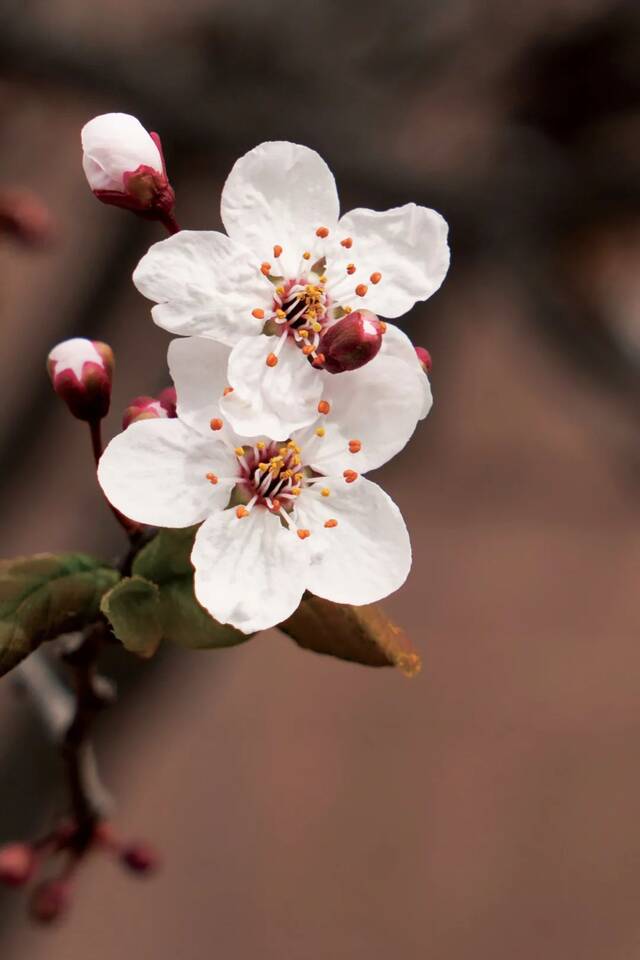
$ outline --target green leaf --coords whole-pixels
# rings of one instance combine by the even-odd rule
[[[160,592],[157,585],[139,576],[135,576],[121,580],[103,597],[100,606],[102,611],[108,619],[115,635],[127,650],[145,658],[151,657],[156,651],[162,638],[162,630],[160,614]]]
[[[160,589],[160,599],[163,634],[166,638],[182,646],[194,649],[208,649],[234,646],[250,639],[249,635],[243,633],[228,625],[221,625],[199,604],[194,595],[192,577],[182,577],[164,584]]]
[[[249,636],[229,626],[219,624],[196,600],[193,589],[193,569],[190,559],[196,527],[175,530],[161,529],[156,537],[140,551],[133,563],[133,575],[155,582],[159,588],[159,613],[163,638],[185,647],[196,649],[206,649],[232,646],[248,640]]]
[[[79,629],[100,617],[100,599],[118,580],[120,575],[117,571],[84,554],[43,555],[0,561],[0,676],[6,673],[42,643],[63,633]]]
[[[406,676],[415,676],[421,669],[421,657],[412,649],[407,637],[399,627],[392,623],[378,605],[354,606],[335,603],[307,594],[297,610],[289,619],[280,625],[280,629],[302,647],[320,653],[371,666],[397,666]]]
[[[133,563],[132,572],[159,585],[173,580],[179,577],[188,577],[193,575],[193,569],[190,558],[197,527],[190,527],[181,529],[161,529],[158,533],[137,555]]]

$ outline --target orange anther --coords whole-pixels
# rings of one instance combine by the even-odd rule
[[[276,244],[273,248],[273,254],[275,258],[278,258],[282,254],[283,250],[282,246],[278,244]]]
[[[331,494],[329,488],[325,487],[323,488],[322,488],[320,492],[323,497],[327,497]]]
[[[349,249],[351,248],[353,242],[352,238],[348,237],[341,241],[341,244],[344,248]]]
[[[375,284],[379,283],[382,278],[382,274],[379,272],[375,272],[370,275],[370,279],[371,283],[375,285]]]
[[[359,440],[354,439],[349,441],[349,450],[353,455],[361,450],[362,444]]]
[[[230,386],[226,386],[223,391],[223,396],[227,396],[233,392],[234,388]]]
[[[280,319],[285,319],[286,317],[286,312],[280,308],[279,308],[274,312],[276,312],[276,316]]]
[[[386,333],[387,329],[387,325],[384,321],[380,320],[378,322],[380,331],[382,334]]]
[[[309,356],[314,350],[314,346],[311,344],[307,344],[302,348],[302,352],[305,356]]]
[[[321,226],[316,231],[316,236],[317,236],[324,239],[325,238],[329,235],[329,230],[327,227]]]
[[[348,469],[343,472],[344,479],[348,483],[352,483],[358,478],[358,474],[355,470]]]
[[[252,310],[252,316],[256,318],[257,319],[263,319],[265,315],[265,311],[261,308],[257,308]]]
[[[342,309],[344,314],[348,314],[352,312],[352,307],[347,305],[346,305],[342,307]]]
[[[338,521],[335,519],[328,519],[324,524],[325,529],[326,528],[334,528],[338,525]]]
[[[316,367],[321,367],[324,363],[326,358],[324,354],[318,353],[312,362],[312,365]]]
[[[366,284],[359,284],[355,289],[356,296],[364,297],[366,295],[368,288]]]
[[[272,368],[276,366],[278,362],[278,357],[272,352],[267,356],[266,361],[266,365]]]
[[[297,532],[298,537],[302,540],[308,538],[311,534],[310,530],[306,529],[298,529]]]
[[[309,260],[311,256],[310,252],[306,251],[302,254],[303,259],[305,260]]]
[[[212,485],[216,485],[218,482],[218,478],[214,473],[210,472],[206,474],[206,478]]]
[[[210,427],[213,431],[217,431],[223,428],[223,421],[218,418],[213,418],[210,422]]]
[[[356,267],[354,263],[349,263],[346,268],[346,270],[347,274],[351,275],[356,271]]]
[[[278,512],[281,508],[281,502],[276,498],[275,497],[272,501],[272,510],[276,512]]]
[[[236,507],[235,511],[237,519],[241,519],[249,515],[249,512],[245,506],[240,505]]]
[[[270,275],[271,268],[271,264],[267,262],[263,262],[261,265],[260,269],[262,274],[266,276]]]
[[[329,414],[331,408],[329,402],[325,400],[321,400],[318,404],[317,409],[319,413],[324,415]]]

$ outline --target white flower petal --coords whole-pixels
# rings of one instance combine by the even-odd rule
[[[258,262],[272,262],[274,245],[279,244],[284,248],[280,261],[286,274],[295,275],[302,253],[318,242],[314,232],[320,227],[335,228],[339,214],[339,202],[334,178],[328,166],[316,152],[304,146],[281,141],[263,143],[251,150],[236,162],[223,188],[221,204],[222,220],[229,236],[252,249]]]
[[[198,337],[176,339],[170,343],[168,350],[168,360],[171,376],[176,388],[178,417],[185,423],[207,436],[211,434],[210,422],[214,418],[221,418],[220,405],[225,387],[228,385],[227,368],[230,348],[213,340]]]
[[[83,167],[92,190],[123,190],[123,175],[127,172],[133,172],[141,165],[146,165],[158,172],[162,172],[162,159],[156,144],[137,118],[127,114],[111,113],[92,118],[82,129],[81,136],[83,151]]]
[[[362,473],[378,468],[398,453],[410,439],[424,410],[424,391],[429,389],[428,380],[420,368],[418,378],[412,364],[407,364],[406,360],[382,350],[371,362],[356,371],[334,375],[325,374],[323,397],[331,403],[331,412],[322,423],[326,434],[321,438],[313,438],[303,446],[309,463],[321,472],[340,472],[348,467]],[[349,448],[349,441],[360,441],[360,450],[353,454]]]
[[[99,463],[98,478],[103,491],[111,503],[125,515],[138,522],[167,527],[185,527],[201,521],[213,510],[222,510],[228,502],[233,483],[221,478],[235,477],[236,465],[232,451],[213,437],[207,440],[177,419],[148,419],[134,423],[109,443]],[[205,477],[210,471],[222,479],[214,486]]]
[[[448,270],[449,258],[446,221],[435,211],[412,203],[383,212],[361,209],[352,210],[340,220],[335,240],[328,255],[326,272],[329,278],[329,287],[336,290],[336,298],[353,306],[363,306],[384,317],[395,318],[405,313],[418,301],[427,299],[439,288]],[[369,288],[363,299],[354,295],[353,290],[362,282]],[[346,265],[349,261],[356,265],[356,272],[346,281]],[[342,248],[337,241],[350,236],[353,242],[350,249]],[[378,284],[371,283],[370,276],[376,273],[382,274]]]
[[[324,485],[331,491],[325,498],[316,490],[304,490],[298,500],[295,519],[298,525],[310,529],[311,564],[307,572],[307,587],[313,594],[335,602],[360,605],[377,601],[398,589],[405,581],[411,566],[411,548],[407,530],[399,510],[389,496],[377,485],[361,477],[349,485],[341,477],[327,477]],[[330,528],[323,526],[328,519],[338,520],[337,526]]]
[[[229,383],[235,390],[222,400],[221,409],[238,433],[247,436],[265,435],[277,440],[287,439],[293,431],[313,421],[317,416],[317,405],[322,393],[322,378],[288,337],[283,345],[280,337],[261,336],[240,340],[231,352],[228,369]],[[271,352],[276,353],[279,347],[278,362],[274,367],[267,366],[266,359]]]
[[[252,310],[269,308],[272,301],[272,286],[251,261],[251,254],[223,234],[211,231],[182,231],[153,245],[139,263],[132,280],[140,292],[158,304],[152,310],[153,319],[161,327],[177,334],[208,337],[232,346],[240,337],[260,333],[264,322],[252,316]]]
[[[394,357],[400,360],[405,364],[406,376],[415,380],[421,393],[422,401],[419,419],[425,419],[433,404],[433,398],[429,379],[424,370],[416,353],[415,347],[410,339],[400,328],[393,324],[387,324],[387,330],[384,336],[380,354],[384,357]]]
[[[219,622],[231,624],[246,634],[276,625],[292,614],[300,602],[305,586],[305,571],[309,560],[306,545],[293,532],[283,527],[279,518],[258,506],[246,517],[239,519],[232,508],[210,517],[198,531],[191,558],[195,568],[194,586],[197,599]]]

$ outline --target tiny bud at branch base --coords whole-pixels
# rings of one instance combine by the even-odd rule
[[[61,880],[50,880],[39,884],[33,892],[29,906],[31,916],[36,920],[45,924],[53,923],[62,917],[70,905],[70,889],[68,884]]]
[[[121,861],[129,870],[142,875],[148,875],[156,871],[159,867],[159,859],[157,853],[149,845],[142,843],[131,844],[122,850],[120,856]]]
[[[13,843],[0,848],[0,882],[6,885],[15,887],[24,885],[31,877],[35,867],[36,857],[32,847],[22,843]]]

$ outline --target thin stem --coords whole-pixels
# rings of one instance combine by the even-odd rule
[[[90,741],[90,736],[95,718],[102,704],[95,685],[97,660],[106,636],[106,627],[102,624],[97,624],[88,629],[80,646],[65,657],[72,672],[75,694],[75,709],[73,718],[65,734],[62,746],[62,754],[66,767],[73,819],[75,829],[74,844],[80,854],[91,843],[97,823],[103,818],[106,812],[104,808],[105,797],[96,774],[95,761]]]
[[[116,520],[125,531],[131,543],[135,544],[141,535],[142,529],[139,525],[125,516],[110,503],[105,496],[105,499]],[[89,421],[89,425],[94,461],[97,469],[103,451],[102,428],[102,421],[98,419]]]
[[[181,228],[174,216],[173,213],[164,213],[159,219],[161,223],[165,226],[170,235],[180,232]]]

